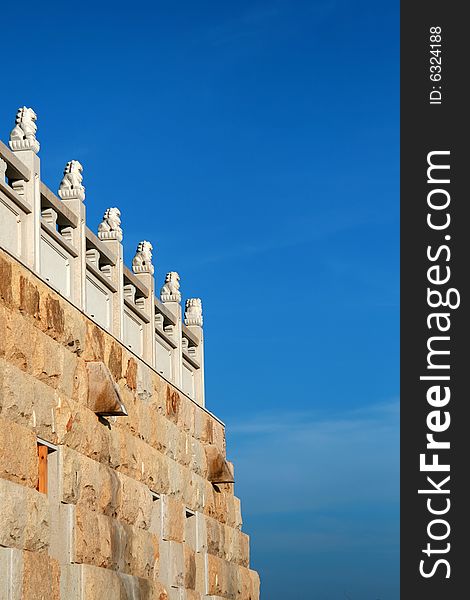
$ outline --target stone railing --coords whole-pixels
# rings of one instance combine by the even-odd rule
[[[40,179],[39,143],[36,137],[36,115],[33,110],[23,107],[18,110],[15,126],[10,135],[9,148],[0,141],[0,246],[26,265],[58,292],[114,336],[163,376],[200,405],[204,407],[204,378],[202,312],[201,299],[195,298],[186,299],[184,316],[182,312],[179,276],[175,271],[167,274],[159,295],[155,295],[154,267],[152,263],[152,245],[146,241],[140,242],[130,269],[123,264],[121,213],[116,207],[107,208],[96,235],[86,226],[85,189],[82,183],[83,166],[76,160],[67,162],[57,196]]]

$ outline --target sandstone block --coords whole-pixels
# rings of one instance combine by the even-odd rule
[[[207,556],[207,594],[230,598],[232,596],[231,583],[229,569],[229,563],[227,563],[223,560],[213,555],[209,554]]]
[[[109,463],[110,459],[111,431],[97,418],[99,417],[87,408],[80,405],[73,401],[61,397],[61,403],[54,409],[57,433],[57,443],[66,445],[91,458],[105,464]]]
[[[164,600],[168,600],[167,592],[164,586],[160,583],[103,568],[82,564],[62,565],[61,572],[61,600]]]
[[[111,339],[107,345],[109,349],[106,353],[105,363],[108,367],[110,372],[113,379],[116,383],[122,378],[123,374],[123,350],[122,345]]]
[[[190,472],[188,484],[185,488],[183,498],[184,502],[189,509],[202,512],[204,509],[205,493],[207,481],[200,476],[193,472]]]
[[[207,461],[205,449],[203,444],[198,440],[194,438],[191,438],[191,460],[190,467],[193,471],[199,475],[204,478],[207,476]]]
[[[232,495],[228,495],[227,498],[229,509],[228,523],[235,528],[240,530],[243,523],[241,509],[241,502],[239,498]]]
[[[145,578],[153,578],[156,573],[159,551],[156,537],[141,529],[120,523],[116,520],[106,516],[77,507],[75,511],[74,536],[74,545],[73,552],[74,562],[83,563],[115,570]]]
[[[150,439],[149,442],[155,449],[169,456],[170,438],[170,429],[172,424],[166,417],[149,407],[146,416],[148,421],[151,425]]]
[[[66,447],[59,447],[62,476],[62,501],[66,503],[72,503],[89,510],[103,513],[108,516],[115,517],[121,521],[145,529],[149,529],[153,504],[151,495],[148,487],[89,458]]]
[[[65,340],[65,316],[63,306],[64,302],[56,293],[44,291],[48,289],[43,286],[39,286],[41,290],[40,295],[40,328],[52,338],[61,342],[62,344]]]
[[[207,590],[206,576],[207,560],[207,554],[197,552],[195,556],[196,577],[195,580],[195,590],[202,595],[206,594]]]
[[[111,441],[110,466],[136,480],[146,484],[153,491],[159,493],[168,493],[170,484],[169,475],[169,459],[149,445],[126,432],[113,430],[111,433]]]
[[[59,563],[44,552],[29,552],[25,551],[23,565],[22,600],[61,600],[60,595],[60,574]]]
[[[12,482],[5,479],[0,479],[0,545],[10,547],[34,551],[40,551],[46,549],[49,543],[49,504],[47,496],[32,489]]]
[[[183,499],[185,495],[185,488],[190,485],[191,477],[191,472],[177,462],[169,458],[166,458],[169,472],[169,481],[168,494]]]
[[[37,483],[38,475],[38,462],[36,437],[33,432],[23,426],[9,420],[0,417],[0,477],[20,484],[31,488],[35,488]]]
[[[173,587],[183,587],[184,583],[184,555],[183,544],[175,541],[160,541],[160,569],[159,578],[168,588]]]
[[[5,338],[5,360],[9,363],[16,366],[23,371],[31,372],[33,364],[35,360],[35,347],[38,334],[38,330],[34,327],[26,319],[18,318],[15,315],[10,318],[6,325]]]
[[[213,443],[213,420],[204,409],[196,406],[195,415],[195,424],[194,437],[204,443]]]
[[[85,326],[86,329],[85,338],[82,349],[81,357],[87,361],[104,361],[105,357],[105,333],[95,324],[90,320],[87,319]]]
[[[161,502],[163,514],[162,521],[162,539],[180,542],[184,542],[185,530],[185,519],[186,521],[185,507],[182,502],[175,498],[166,495],[161,497]]]
[[[0,367],[3,373],[3,379],[0,391],[0,405],[3,417],[9,420],[34,430],[35,434],[42,438],[56,443],[54,410],[59,401],[59,394],[55,390],[14,366],[0,359]]]
[[[40,294],[37,286],[26,277],[20,274],[20,291],[19,304],[18,306],[21,313],[35,319],[39,318],[39,308]]]
[[[208,517],[205,518],[207,534],[207,553],[217,556],[221,558],[225,558],[225,529],[223,524],[212,518]]]
[[[195,414],[197,407],[193,402],[189,401],[185,401],[181,407],[180,421],[179,421],[181,429],[192,436],[194,434],[195,420]]]
[[[215,485],[213,486],[214,494],[213,492],[214,504],[214,518],[223,523],[230,523],[230,516],[228,511],[230,503],[230,499]]]
[[[178,423],[180,408],[182,401],[182,397],[178,391],[174,387],[167,384],[166,389],[166,393],[165,414],[168,418],[176,424]]]
[[[196,590],[196,570],[195,551],[186,544],[184,544],[184,587],[188,590]]]
[[[12,289],[12,266],[10,260],[2,251],[0,255],[0,302],[5,304],[9,307],[12,303],[13,298]]]
[[[0,303],[0,359],[2,359],[5,355],[7,344],[7,337],[8,325],[11,313],[4,305]]]
[[[238,571],[239,587],[239,594],[240,600],[258,600],[259,598],[260,585],[259,582],[259,577],[257,573],[246,568],[239,567]]]

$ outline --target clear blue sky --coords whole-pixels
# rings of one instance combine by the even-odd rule
[[[70,6],[57,2],[2,5],[3,76],[0,110],[1,138],[6,141],[17,107],[24,104],[37,110],[44,181],[56,191],[65,161],[78,158],[84,166],[89,226],[95,229],[106,207],[121,207],[128,262],[140,238],[153,242],[158,286],[167,270],[179,270],[184,296],[202,296],[205,312],[207,404],[227,424],[229,457],[236,463],[237,494],[242,497],[246,531],[252,535],[252,565],[262,573],[262,600],[394,600],[398,598],[398,117],[398,2],[311,0],[156,2],[83,2]]]

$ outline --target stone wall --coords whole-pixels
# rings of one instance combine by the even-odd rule
[[[249,566],[249,539],[241,530],[240,501],[234,496],[233,483],[214,483],[230,479],[213,475],[232,469],[225,459],[225,433],[223,423],[179,390],[7,252],[0,250],[0,600],[204,600],[228,599],[259,600],[259,577]],[[103,363],[117,386],[116,390],[128,415],[105,417],[96,413],[89,392],[90,378],[86,364]],[[47,491],[38,491],[40,466],[38,443],[47,449]]]

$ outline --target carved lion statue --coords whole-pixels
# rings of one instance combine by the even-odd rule
[[[152,257],[152,253],[153,247],[151,243],[146,240],[139,242],[136,253],[133,259],[132,264],[134,272],[153,272]]]
[[[83,189],[82,183],[83,179],[82,173],[83,167],[80,162],[76,160],[72,160],[67,163],[64,172],[64,176],[60,184],[59,190],[68,189]]]
[[[166,276],[164,284],[161,289],[161,296],[178,296],[180,292],[179,293],[180,287],[180,275],[176,272],[169,272]]]
[[[37,115],[33,109],[24,106],[18,109],[16,117],[16,124],[10,135],[10,140],[36,140],[35,135],[37,130],[37,126],[35,122],[37,119]]]
[[[191,298],[186,300],[185,307],[185,321],[186,325],[197,325],[202,326],[203,321],[202,314],[202,302],[200,298]]]
[[[98,227],[98,231],[100,232],[122,231],[120,226],[121,224],[121,220],[120,218],[121,214],[119,209],[115,207],[111,207],[106,210],[104,214],[103,220]]]

